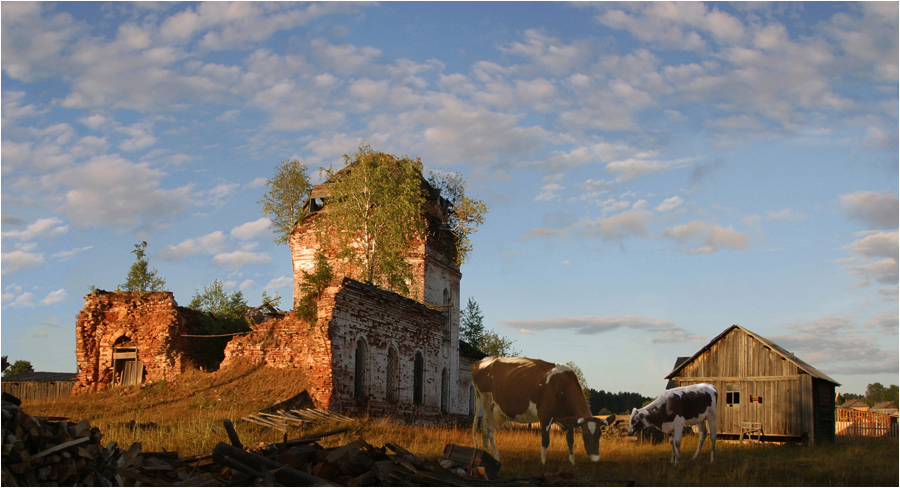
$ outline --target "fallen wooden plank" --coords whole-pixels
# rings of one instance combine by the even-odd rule
[[[329,481],[289,467],[268,458],[242,450],[223,442],[219,442],[213,451],[213,457],[219,464],[231,467],[236,465],[235,461],[246,467],[260,470],[256,472],[260,474],[263,466],[273,475],[275,480],[285,486],[337,486]],[[240,470],[240,466],[234,468]]]
[[[91,440],[91,437],[81,437],[76,439],[66,442],[44,450],[30,457],[32,461],[54,453],[68,448],[69,447],[75,446]]]

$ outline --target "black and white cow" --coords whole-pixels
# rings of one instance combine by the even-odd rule
[[[707,434],[707,422],[712,445],[710,462],[714,462],[716,434],[716,418],[717,390],[712,385],[701,383],[667,390],[644,408],[632,410],[628,435],[634,435],[645,427],[654,426],[668,434],[673,450],[671,461],[676,466],[680,460],[680,446],[683,427],[687,425],[697,425],[699,432],[699,445],[693,457],[694,460],[699,454]]]

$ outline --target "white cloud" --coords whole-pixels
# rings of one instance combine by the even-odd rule
[[[863,238],[856,241],[845,247],[852,253],[869,258],[879,257],[888,258],[896,258],[900,252],[900,244],[898,244],[898,232],[880,232],[867,235]]]
[[[231,252],[225,252],[217,254],[213,257],[212,262],[215,266],[224,267],[233,270],[237,270],[245,265],[254,264],[263,264],[271,261],[271,257],[268,253],[262,252],[254,252],[243,250],[239,250]]]
[[[206,205],[216,207],[220,207],[227,203],[228,199],[236,193],[240,186],[239,184],[225,182],[217,185],[211,189],[204,192],[200,198],[205,206]]]
[[[670,321],[654,319],[635,315],[615,315],[613,316],[558,317],[539,319],[515,320],[504,320],[499,322],[502,326],[515,329],[524,329],[530,331],[546,331],[572,330],[577,334],[593,335],[612,331],[621,328],[625,328],[655,332],[674,329],[674,324]]]
[[[68,251],[62,251],[51,255],[51,258],[57,259],[59,261],[64,261],[80,254],[84,252],[93,248],[93,246],[87,246],[80,248],[75,248]]]
[[[0,261],[2,264],[2,273],[6,274],[24,270],[38,266],[44,263],[44,254],[40,253],[30,252],[32,248],[21,248],[10,252],[3,252]]]
[[[30,225],[24,231],[9,231],[1,233],[5,237],[16,238],[22,240],[31,240],[37,238],[51,238],[60,236],[68,231],[68,225],[62,225],[62,220],[58,218],[53,217],[41,219]]]
[[[293,278],[286,276],[281,276],[273,279],[262,288],[266,290],[270,290],[287,287],[293,287]]]
[[[579,233],[590,236],[597,236],[604,240],[610,240],[619,241],[631,235],[645,237],[649,236],[648,226],[653,213],[646,210],[629,210],[611,216],[592,220],[584,221],[577,224]]]
[[[664,230],[662,235],[681,243],[685,243],[696,246],[686,251],[691,254],[702,254],[715,252],[722,249],[744,250],[748,245],[748,238],[744,232],[736,231],[731,226],[727,227],[701,221],[694,221],[690,223],[676,226]]]
[[[860,191],[856,193],[841,195],[840,199],[848,219],[860,221],[876,229],[893,229],[898,228],[898,214],[900,214],[900,205],[896,194],[889,192]]]
[[[226,240],[224,232],[220,231],[216,231],[197,238],[189,238],[176,245],[170,245],[163,248],[157,254],[157,258],[167,261],[177,261],[198,254],[216,254],[222,252],[226,249]]]
[[[271,220],[265,217],[257,220],[245,223],[232,229],[230,233],[231,236],[241,240],[248,240],[253,239],[264,233],[268,230]]]
[[[64,301],[67,297],[67,293],[65,289],[61,289],[54,291],[50,292],[45,298],[40,301],[40,305],[50,305]]]
[[[665,161],[663,160],[650,159],[640,156],[623,160],[613,161],[606,165],[606,171],[616,176],[618,182],[624,182],[650,175],[664,172],[685,167],[691,161],[686,159]]]
[[[41,182],[46,188],[59,191],[63,196],[56,210],[62,212],[75,227],[80,228],[108,226],[121,231],[131,230],[142,226],[156,227],[163,226],[167,219],[188,209],[191,204],[191,185],[172,189],[160,188],[164,173],[144,163],[133,163],[114,155],[96,157],[83,164],[71,166],[41,178]]]
[[[788,333],[766,337],[828,374],[896,373],[898,368],[898,358],[896,349],[884,351],[879,346],[883,339],[868,337],[869,326],[858,327],[856,316],[831,315],[826,317],[784,326]]]
[[[684,199],[677,195],[664,200],[664,201],[654,209],[657,211],[660,212],[665,212],[673,210],[679,207],[684,203]]]

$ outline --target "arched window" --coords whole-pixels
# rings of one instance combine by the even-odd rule
[[[443,368],[441,378],[441,412],[445,414],[449,412],[449,376],[447,368]]]
[[[445,314],[445,318],[444,335],[445,340],[450,340],[451,330],[451,306],[450,308],[451,301],[450,294],[449,290],[445,288],[443,291],[443,302],[444,308],[442,309]]]
[[[364,398],[367,394],[367,347],[365,341],[361,338],[357,340],[355,359],[354,395],[357,398]]]
[[[392,345],[388,350],[386,380],[386,395],[388,403],[395,403],[398,401],[397,394],[398,361],[398,356],[397,351]]]
[[[423,356],[420,352],[416,352],[414,363],[414,374],[413,397],[414,404],[419,405],[423,404],[424,400],[424,360]]]

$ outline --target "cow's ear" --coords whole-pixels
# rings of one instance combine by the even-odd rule
[[[614,422],[616,419],[616,415],[611,415],[606,419],[607,423],[608,424]]]

